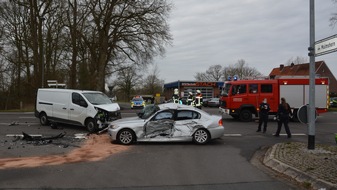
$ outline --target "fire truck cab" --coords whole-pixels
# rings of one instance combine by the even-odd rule
[[[259,111],[259,104],[266,98],[271,109],[268,115],[276,115],[281,96],[285,98],[291,107],[295,119],[296,121],[297,111],[300,107],[309,103],[309,78],[281,78],[279,79],[249,80],[226,81],[222,89],[220,100],[220,105],[219,110],[221,113],[230,115],[234,118],[244,121],[251,121],[254,114],[257,118]],[[328,107],[329,100],[328,79],[326,78],[315,78],[315,104],[317,112],[318,113],[326,112]]]

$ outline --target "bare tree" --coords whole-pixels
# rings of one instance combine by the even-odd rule
[[[117,72],[117,80],[115,80],[114,84],[117,88],[123,95],[122,99],[125,100],[129,100],[129,99],[133,93],[136,87],[140,86],[142,80],[141,75],[139,75],[137,71],[137,67],[133,66],[128,66],[130,67],[124,68],[122,69]]]
[[[205,73],[201,72],[198,73],[194,76],[196,80],[201,81],[219,81],[221,79],[222,75],[222,66],[220,65],[213,65],[209,67],[209,68]]]
[[[300,64],[307,63],[308,61],[308,59],[304,57],[297,56],[296,58],[292,58],[288,59],[288,62],[287,60],[286,65],[288,65],[288,66],[292,64]]]
[[[166,0],[159,1],[155,0],[144,0],[140,1],[126,0],[103,1],[99,0],[62,0],[58,1],[46,0],[11,0],[9,1],[0,1],[0,49],[2,65],[1,70],[6,69],[6,73],[1,76],[3,80],[0,83],[6,83],[3,89],[11,94],[17,101],[20,97],[30,99],[32,103],[36,89],[45,85],[47,79],[55,79],[61,82],[67,83],[70,88],[94,89],[104,91],[106,77],[113,77],[126,68],[130,68],[130,63],[135,66],[145,66],[151,63],[154,56],[163,55],[165,51],[165,46],[170,44],[172,39],[167,20],[172,5]]]
[[[194,77],[196,81],[212,81],[209,77],[205,72],[198,72]]]
[[[222,73],[223,71],[223,80],[227,80],[229,76],[230,77],[236,76],[240,78],[240,79],[251,78],[262,76],[262,74],[254,68],[248,66],[248,64],[246,64],[245,60],[241,59],[239,59],[236,64],[227,66],[228,67],[224,67]]]
[[[149,75],[147,75],[143,81],[143,87],[144,93],[152,95],[154,95],[157,93],[162,93],[163,89],[164,81],[159,79],[159,70],[157,64],[155,64],[151,71]]]
[[[336,25],[337,21],[337,13],[332,13],[332,17],[330,19],[330,26],[333,27]],[[337,4],[337,0],[332,0],[333,3]]]
[[[89,50],[91,60],[89,62],[92,74],[92,81],[97,90],[104,90],[105,78],[110,69],[116,68],[116,57],[126,57],[135,64],[147,64],[152,61],[152,58],[158,54],[162,55],[164,52],[164,46],[170,43],[171,37],[169,33],[169,28],[166,19],[172,6],[165,1],[150,0],[138,1],[129,0],[127,1],[112,1],[86,0],[86,7],[90,11],[84,31],[80,35]],[[91,35],[87,35],[89,30]]]

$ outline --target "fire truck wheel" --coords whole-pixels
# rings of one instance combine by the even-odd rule
[[[248,122],[252,120],[252,114],[250,110],[244,109],[246,110],[242,110],[240,113],[240,120],[246,122]]]

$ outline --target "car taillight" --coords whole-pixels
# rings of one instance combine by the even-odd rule
[[[223,126],[223,122],[221,118],[218,122],[219,127],[220,126]]]

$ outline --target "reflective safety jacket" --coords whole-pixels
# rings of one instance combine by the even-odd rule
[[[195,101],[194,103],[195,99],[193,95],[189,95],[187,98],[187,105],[194,106],[195,106]]]
[[[195,98],[195,106],[199,108],[202,106],[203,100],[202,94],[197,94]]]
[[[180,100],[180,97],[176,94],[175,93],[172,97],[174,103],[175,103],[179,104]]]

